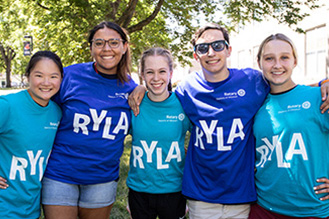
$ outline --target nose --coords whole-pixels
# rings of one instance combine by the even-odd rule
[[[280,60],[278,60],[276,59],[274,64],[274,68],[278,68],[277,69],[281,67],[282,67]]]
[[[106,41],[104,45],[103,50],[108,50],[112,49],[109,43],[111,42],[107,41]]]
[[[43,81],[44,86],[45,85],[49,85],[50,84],[50,80],[49,77],[45,77]]]
[[[159,78],[159,74],[156,72],[155,71],[154,78],[153,78],[156,82]]]
[[[215,52],[212,47],[209,45],[208,54],[208,56],[214,56],[216,54],[216,50]]]

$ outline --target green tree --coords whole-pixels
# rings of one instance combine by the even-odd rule
[[[130,34],[130,41],[133,57],[133,66],[136,66],[138,58],[144,49],[153,46],[161,46],[171,49],[174,55],[182,63],[188,63],[186,57],[191,57],[192,52],[189,43],[191,35],[203,20],[219,23],[226,26],[230,30],[234,30],[237,26],[253,20],[260,21],[269,16],[275,17],[280,22],[285,22],[298,30],[297,23],[307,15],[300,12],[302,7],[315,8],[318,0],[218,0],[83,0],[36,0],[30,1],[8,0],[2,0],[0,20],[1,18],[0,30],[9,29],[7,36],[0,34],[1,42],[6,43],[12,40],[19,42],[12,46],[14,51],[19,51],[16,60],[22,60],[21,49],[23,34],[33,35],[35,50],[48,49],[56,52],[62,59],[65,65],[81,62],[91,61],[89,46],[86,40],[90,29],[102,20],[113,21],[127,29]],[[15,62],[15,67],[21,69],[22,62]]]
[[[11,83],[10,76],[12,72],[17,73],[23,73],[29,57],[24,57],[22,53],[23,49],[23,39],[25,32],[25,30],[29,24],[28,22],[29,18],[25,16],[19,1],[13,1],[1,0],[0,13],[0,56],[1,60],[0,63],[1,68],[5,70],[6,78],[6,87],[11,87]]]

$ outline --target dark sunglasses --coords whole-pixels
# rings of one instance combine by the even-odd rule
[[[227,42],[224,40],[219,40],[209,43],[204,43],[198,44],[194,46],[194,50],[197,54],[201,55],[202,54],[206,54],[209,50],[209,46],[210,44],[214,51],[218,52],[224,50],[225,46],[229,46]]]

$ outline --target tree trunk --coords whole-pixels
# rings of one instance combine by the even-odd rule
[[[0,50],[2,58],[3,59],[5,63],[6,75],[6,87],[9,88],[11,87],[11,61],[15,58],[16,54],[14,50],[10,47],[8,46],[4,47],[0,42]]]
[[[11,65],[10,67],[11,63],[10,62],[8,67],[7,62],[6,63],[6,88],[11,88],[11,76],[10,78],[11,74]]]

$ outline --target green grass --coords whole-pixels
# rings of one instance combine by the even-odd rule
[[[111,214],[111,218],[116,219],[128,219],[131,217],[126,209],[128,201],[128,189],[126,185],[126,179],[128,174],[129,168],[129,160],[131,148],[131,135],[128,135],[125,140],[124,152],[121,158],[120,167],[120,178],[118,184],[116,200],[112,209]]]

